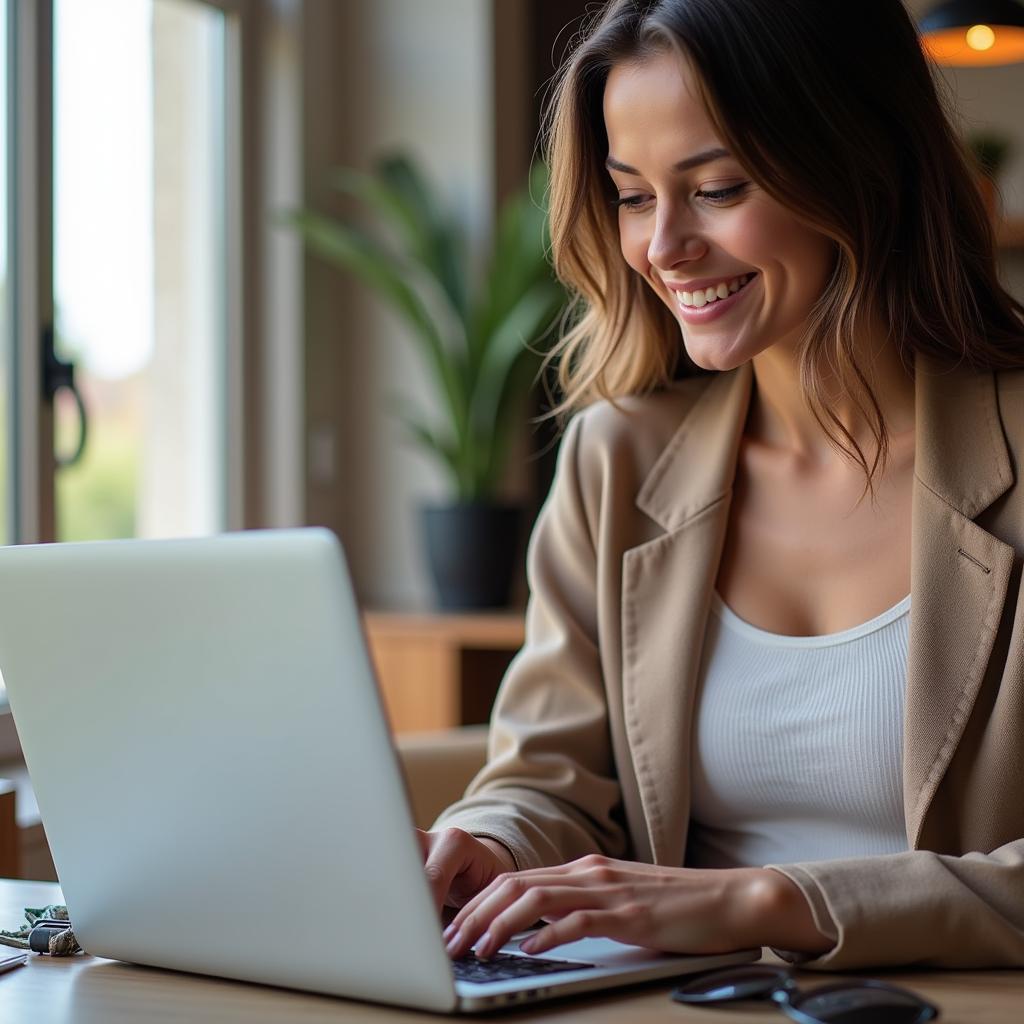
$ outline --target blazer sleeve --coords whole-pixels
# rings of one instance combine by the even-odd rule
[[[777,950],[785,959],[799,959],[801,967],[826,970],[908,965],[956,968],[1024,967],[1024,838],[1010,842],[989,853],[973,852],[960,856],[917,850],[891,855],[783,865],[766,865],[784,874],[801,889],[822,932],[836,937],[836,946],[821,956],[810,960]]]
[[[500,842],[510,851],[519,869],[556,865],[594,852],[621,858],[628,842],[617,812],[621,801],[609,738],[608,711],[598,650],[596,597],[597,587],[596,551],[580,472],[585,414],[577,414],[569,423],[560,446],[552,488],[538,518],[528,546],[527,568],[530,596],[527,609],[525,643],[511,663],[499,689],[490,721],[487,763],[470,784],[464,797],[441,814],[432,828],[456,827]]]

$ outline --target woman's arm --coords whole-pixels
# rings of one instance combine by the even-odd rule
[[[768,945],[804,966],[829,970],[914,965],[954,968],[1024,967],[1024,840],[1012,842],[990,854],[972,853],[958,857],[922,851],[782,867],[705,870],[672,868],[589,857],[561,866],[500,876],[464,906],[445,933],[450,956],[461,956],[475,943],[478,956],[491,956],[514,934],[541,918],[548,923],[522,949],[540,954],[560,944],[595,935],[670,952],[711,953]],[[836,938],[818,926],[830,913],[839,934]]]
[[[778,872],[759,868],[723,869],[673,868],[591,856],[563,865],[500,876],[463,906],[444,933],[450,957],[464,956],[475,943],[477,956],[491,957],[514,935],[541,919],[548,923],[520,947],[526,952],[539,955],[559,945],[588,937],[605,937],[666,952],[708,954],[774,945],[814,955],[829,950],[834,941],[817,930],[809,907],[799,888]]]
[[[1024,967],[1024,838],[987,853],[973,852],[959,857],[920,850],[892,855],[770,866],[774,871],[784,874],[803,894],[813,916],[831,918],[838,932],[836,946],[822,956],[801,963],[802,967],[826,970],[918,964],[946,968]]]
[[[595,852],[619,857],[626,852],[627,838],[615,812],[621,800],[608,737],[608,716],[597,639],[597,577],[596,554],[579,467],[585,413],[571,420],[560,446],[554,482],[530,541],[527,564],[530,589],[525,645],[512,662],[499,691],[491,719],[488,763],[469,786],[465,797],[440,815],[431,830],[456,827],[499,843],[510,852],[518,870],[558,864]]]

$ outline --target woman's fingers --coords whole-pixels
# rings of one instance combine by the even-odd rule
[[[491,919],[501,912],[512,902],[525,892],[530,885],[561,884],[563,880],[550,869],[540,869],[532,871],[499,874],[489,886],[468,900],[444,932],[444,940],[449,943],[459,933],[472,936],[468,943],[459,943],[457,949],[468,949],[485,930]]]
[[[469,901],[460,911],[446,929],[444,935],[449,956],[456,958],[464,955],[487,929],[492,920],[525,893],[527,888],[523,874],[502,874],[489,887]]]
[[[476,862],[492,855],[470,835],[461,830],[452,828],[425,834],[427,838],[424,871],[432,892],[437,912],[441,914],[454,881],[459,875],[478,867]],[[481,867],[480,873],[484,874],[486,869]]]
[[[476,927],[475,938],[484,932],[487,927],[478,927],[480,919],[489,921],[530,886],[568,886],[591,887],[613,884],[617,878],[617,869],[614,863],[600,856],[589,856],[562,865],[499,875],[493,884],[467,901],[445,932],[446,941],[465,927],[468,919],[472,918]]]
[[[425,875],[430,886],[435,906],[439,914],[443,911],[444,902],[452,882],[458,871],[460,860],[456,842],[442,833],[438,835],[428,835],[424,857],[424,867]]]
[[[476,955],[482,958],[490,958],[516,934],[548,916],[562,918],[575,912],[582,906],[589,908],[600,908],[605,906],[609,898],[608,890],[555,884],[522,883],[519,876],[511,876],[498,887],[492,898],[483,902],[477,911],[466,916],[451,934],[448,946],[449,955],[453,957],[464,956],[476,943]]]
[[[627,943],[632,941],[632,928],[628,910],[624,908],[613,909],[577,909],[543,928],[520,944],[522,951],[532,955],[539,954],[557,946],[589,937],[604,937]]]
[[[502,846],[499,851],[480,839],[458,828],[450,828],[432,832],[416,831],[424,860],[424,869],[439,914],[443,914],[445,906],[462,906],[482,892],[510,863],[514,863]]]

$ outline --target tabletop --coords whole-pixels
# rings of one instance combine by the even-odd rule
[[[113,1024],[157,1020],[164,1024],[177,1021],[266,1022],[383,1024],[389,1022],[440,1020],[437,1015],[137,966],[82,955],[62,959],[30,954],[28,965],[0,975],[0,999],[4,1020],[51,1024]],[[669,1001],[671,982],[658,983],[461,1019],[500,1021],[555,1021],[566,1024],[669,1024],[764,1024],[788,1019],[767,1005],[711,1010],[683,1006]],[[939,1006],[944,1024],[1018,1024],[1024,1017],[1024,971],[914,971],[857,973],[857,977],[874,976],[912,989]],[[60,888],[54,884],[0,880],[0,927],[13,930],[23,922],[23,908],[62,902]],[[804,971],[800,983],[812,986],[836,977]]]

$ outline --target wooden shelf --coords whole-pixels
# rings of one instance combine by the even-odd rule
[[[471,614],[417,613],[372,611],[363,614],[366,633],[391,727],[397,733],[428,731],[486,722],[499,684],[513,656],[524,645],[524,611]]]
[[[378,636],[408,635],[428,635],[433,638],[443,638],[466,646],[503,648],[521,646],[524,638],[524,610],[477,613],[367,611],[363,616],[368,629]]]

